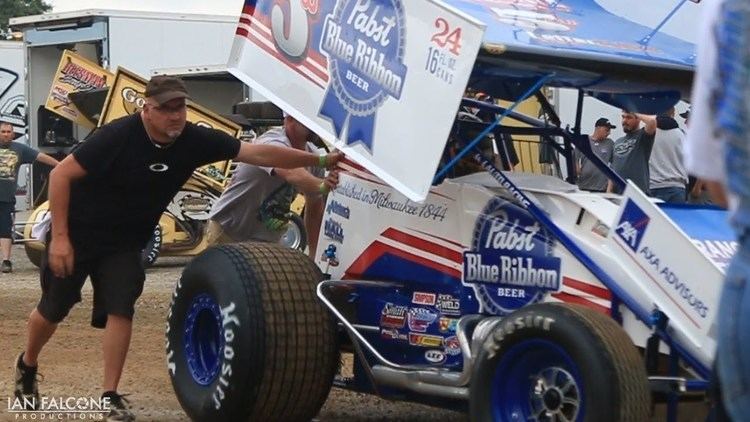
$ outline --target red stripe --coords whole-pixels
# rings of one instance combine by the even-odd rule
[[[462,263],[463,261],[461,253],[406,233],[397,230],[393,228],[389,228],[381,235],[387,238],[395,240],[405,244],[441,257],[457,263]]]
[[[552,294],[552,296],[563,301],[563,302],[580,304],[593,309],[606,315],[610,315],[610,309],[596,303],[590,301],[581,297],[562,292],[558,293]]]
[[[591,285],[587,283],[567,277],[563,276],[563,285],[588,293],[599,298],[611,301],[612,297],[611,293],[608,289],[596,286]]]
[[[327,69],[327,58],[318,51],[312,48],[307,48],[307,57],[317,63],[324,68]],[[247,7],[243,12],[243,13],[251,16],[257,21],[263,25],[270,30],[271,26],[270,17],[259,13],[255,14],[254,8],[251,12],[245,11],[249,9]]]
[[[418,232],[435,238],[440,240],[454,245],[461,248],[465,247],[461,244],[457,242],[450,239],[445,238],[433,235],[429,233],[419,230],[413,229]]]
[[[348,158],[345,158],[342,162],[352,167],[357,170],[371,174],[367,169]]]
[[[308,75],[302,72],[298,67],[286,62],[285,58],[281,55],[274,49],[270,49],[264,44],[259,41],[254,35],[243,28],[238,27],[236,33],[238,35],[245,37],[258,47],[279,60],[286,63],[291,69],[298,73],[305,78],[309,80],[319,87],[324,88],[324,85],[322,85],[317,81],[313,79]]]
[[[355,278],[360,276],[378,259],[386,253],[388,253],[433,269],[434,269],[454,278],[461,279],[460,271],[401,250],[396,249],[379,241],[375,241],[355,260],[345,272],[345,279]]]

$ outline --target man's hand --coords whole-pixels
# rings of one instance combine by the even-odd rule
[[[339,182],[339,170],[331,170],[323,181],[323,185],[325,188],[325,192],[320,193],[327,193],[335,189]]]
[[[66,236],[53,236],[49,246],[48,256],[50,269],[55,276],[59,278],[63,278],[72,274],[74,269],[74,250],[69,238]]]
[[[342,152],[338,151],[334,151],[332,152],[327,154],[325,160],[325,167],[329,169],[335,168],[338,162],[344,158],[344,154]]]

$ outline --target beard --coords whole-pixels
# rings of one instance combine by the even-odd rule
[[[179,137],[182,132],[182,130],[180,129],[174,129],[172,130],[167,130],[165,133],[170,139],[175,140]]]

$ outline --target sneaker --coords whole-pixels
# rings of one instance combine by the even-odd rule
[[[15,384],[14,395],[19,401],[25,410],[38,410],[39,404],[38,382],[37,375],[37,367],[31,368],[25,366],[22,361],[23,353],[21,353],[16,360],[15,369]]]
[[[0,271],[2,271],[2,273],[11,273],[13,272],[12,265],[11,261],[7,260],[3,260],[1,265],[0,263]]]
[[[107,392],[101,396],[110,399],[110,410],[105,419],[105,421],[112,421],[131,422],[135,421],[135,416],[131,409],[130,402],[125,397],[125,395],[121,395],[114,392]]]

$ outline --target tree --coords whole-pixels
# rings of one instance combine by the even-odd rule
[[[50,11],[53,7],[48,3],[43,0],[0,0],[0,34],[8,34],[9,18],[39,14]]]

